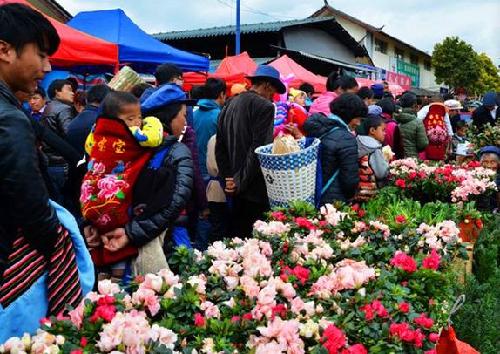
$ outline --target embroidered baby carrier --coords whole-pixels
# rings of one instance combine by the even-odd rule
[[[448,134],[445,122],[446,109],[443,103],[438,102],[430,104],[428,113],[423,122],[429,142],[429,144],[425,151],[426,159],[431,160],[441,161],[445,159],[447,148],[450,138]]]
[[[91,151],[87,172],[82,183],[80,199],[83,217],[90,221],[98,230],[100,235],[126,225],[130,219],[130,209],[132,204],[133,188],[140,173],[152,155],[152,150],[140,146],[125,123],[120,120],[100,117],[97,121],[94,132],[94,144]],[[112,264],[137,254],[137,248],[128,246],[116,252],[110,252],[102,248],[92,250],[92,257],[94,262],[97,266]]]
[[[355,200],[359,202],[364,202],[369,200],[375,196],[377,192],[377,186],[375,173],[369,164],[370,153],[359,158],[359,183],[357,192],[355,196]]]

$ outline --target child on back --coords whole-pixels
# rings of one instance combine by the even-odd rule
[[[360,180],[357,193],[355,199],[360,202],[369,200],[377,193],[377,189],[385,183],[389,170],[389,165],[382,151],[382,147],[384,142],[385,136],[386,124],[381,116],[377,115],[369,115],[362,123],[361,135],[357,135],[359,167],[359,176]]]
[[[466,136],[468,128],[467,123],[464,121],[460,120],[455,123],[456,130],[453,136],[451,141],[452,145],[452,153],[449,160],[456,160],[457,163],[463,163],[468,156],[472,156],[470,149],[470,142],[468,141]]]
[[[82,207],[82,213],[87,222],[96,228],[100,236],[119,227],[124,227],[130,219],[130,213],[133,188],[141,171],[149,160],[154,150],[150,148],[159,146],[163,139],[163,129],[159,119],[152,117],[148,117],[142,120],[139,100],[130,93],[122,92],[110,92],[102,103],[102,112],[86,141],[86,151],[89,156],[88,170],[82,183],[80,200]],[[118,278],[123,276],[125,265],[122,261],[136,255],[138,250],[130,245],[116,252],[109,252],[102,246],[92,250],[92,258],[97,267],[111,267],[111,276]]]

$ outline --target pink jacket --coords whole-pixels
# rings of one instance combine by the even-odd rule
[[[331,113],[329,105],[330,105],[331,101],[338,97],[338,93],[326,91],[317,98],[310,107],[309,114],[320,113],[322,113],[328,116]]]

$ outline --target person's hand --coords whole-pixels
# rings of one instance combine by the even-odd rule
[[[115,252],[127,246],[131,242],[126,234],[126,233],[124,228],[118,228],[103,235],[102,234],[102,239],[105,249],[111,252]]]
[[[90,249],[98,247],[101,245],[101,239],[99,236],[97,229],[91,225],[89,225],[84,228],[84,236],[87,242],[87,244]]]
[[[226,178],[225,192],[228,194],[234,194],[236,191],[236,185],[233,178]]]
[[[286,124],[288,125],[284,126],[285,130],[295,138],[293,139],[300,139],[304,136],[301,132],[296,125],[292,124]]]

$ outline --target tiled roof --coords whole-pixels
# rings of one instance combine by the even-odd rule
[[[152,35],[156,38],[163,41],[174,40],[189,38],[198,38],[222,36],[235,34],[236,26],[233,25],[226,26],[207,28],[193,30],[166,32],[158,33]],[[334,20],[333,17],[322,17],[318,18],[310,18],[295,20],[263,23],[249,24],[243,24],[239,27],[242,34],[247,33],[277,32],[286,27],[316,23],[330,20]]]

